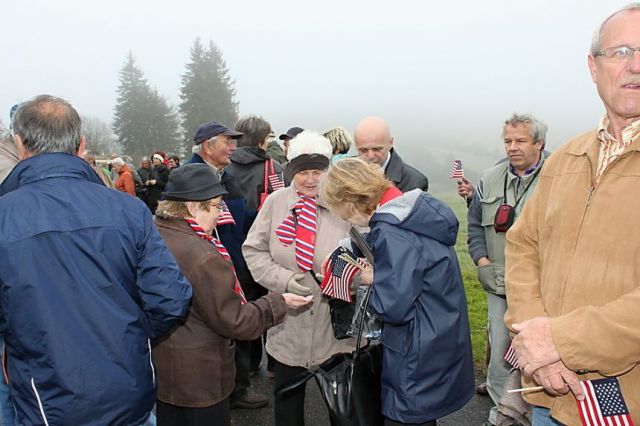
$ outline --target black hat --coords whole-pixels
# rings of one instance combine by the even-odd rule
[[[223,125],[217,122],[209,122],[199,126],[194,136],[194,141],[196,145],[201,143],[214,137],[220,135],[225,135],[229,136],[233,139],[239,139],[243,134],[230,129]]]
[[[279,138],[281,140],[290,139],[294,138],[299,134],[305,130],[299,127],[292,127],[285,133],[280,135]]]
[[[190,163],[182,166],[171,171],[165,190],[162,194],[164,200],[175,201],[205,201],[228,193],[222,185],[219,177],[208,165],[200,163]]]

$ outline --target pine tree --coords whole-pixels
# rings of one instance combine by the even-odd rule
[[[115,133],[124,152],[135,158],[145,155],[150,155],[158,149],[170,153],[184,154],[179,140],[178,117],[175,111],[159,93],[156,89],[150,86],[143,73],[136,64],[132,53],[130,52],[125,64],[120,72],[120,82],[117,92],[118,96],[112,126]]]
[[[209,42],[208,48],[203,46],[198,38],[191,49],[190,62],[186,64],[186,70],[181,79],[182,83],[180,97],[181,101],[179,108],[182,121],[183,137],[187,147],[191,145],[194,132],[200,124],[210,121],[217,121],[231,128],[238,119],[238,104],[235,100],[235,94],[234,84],[220,50],[213,42]]]

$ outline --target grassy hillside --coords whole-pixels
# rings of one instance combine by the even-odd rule
[[[449,193],[445,194],[433,194],[438,198],[447,203],[454,211],[460,223],[456,249],[463,277],[467,299],[473,349],[474,362],[476,369],[484,371],[485,367],[484,362],[486,342],[487,305],[485,293],[477,279],[476,268],[467,251],[467,220],[466,216],[467,210],[465,201],[455,194]]]

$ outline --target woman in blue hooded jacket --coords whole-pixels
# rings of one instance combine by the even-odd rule
[[[457,257],[454,250],[458,227],[458,222],[452,210],[443,203],[420,190],[414,190],[403,194],[388,181],[379,167],[354,158],[342,160],[331,166],[326,176],[321,195],[337,215],[355,225],[371,227],[366,239],[374,255],[373,274],[363,273],[363,281],[373,283],[370,305],[384,324],[381,340],[383,346],[382,403],[386,425],[436,425],[436,420],[461,408],[474,394],[474,377],[466,299]]]

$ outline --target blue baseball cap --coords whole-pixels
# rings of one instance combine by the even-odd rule
[[[233,139],[239,139],[243,134],[230,129],[223,125],[217,122],[212,121],[199,126],[194,136],[194,141],[196,145],[197,145],[216,136],[221,135],[225,135],[229,136]]]

